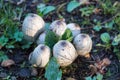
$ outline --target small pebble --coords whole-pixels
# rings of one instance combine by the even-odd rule
[[[32,68],[31,71],[31,76],[37,76],[38,72],[37,72],[36,68]]]
[[[23,77],[27,77],[31,76],[31,71],[30,70],[26,68],[24,68],[20,69],[20,71],[18,72],[18,76]]]

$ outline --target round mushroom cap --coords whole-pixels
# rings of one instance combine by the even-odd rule
[[[67,27],[65,21],[63,20],[56,20],[52,22],[49,28],[52,32],[53,31],[56,35],[61,36],[63,35]]]
[[[40,34],[38,40],[37,41],[37,45],[42,44],[46,43],[45,42],[46,33],[44,32]]]
[[[38,15],[36,14],[31,13],[27,15],[24,20],[22,26],[22,30],[24,34],[24,39],[25,39],[29,41],[35,41],[39,34],[43,31],[44,31],[44,27],[45,23],[43,19]]]
[[[74,37],[81,33],[81,30],[79,25],[75,23],[69,23],[68,25],[67,23],[67,28],[71,30],[73,35],[73,37]]]
[[[77,55],[76,51],[73,45],[68,41],[64,40],[61,40],[55,44],[53,48],[53,55],[57,60],[61,67],[62,66],[68,66],[69,65],[76,59]]]
[[[74,45],[78,54],[82,56],[84,56],[90,52],[92,48],[92,41],[89,35],[85,34],[79,34],[74,38],[73,43]]]
[[[40,67],[45,67],[48,62],[49,62],[50,54],[50,48],[47,46],[43,44],[39,44],[29,56],[29,61],[33,66]]]

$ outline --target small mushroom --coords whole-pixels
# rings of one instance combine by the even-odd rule
[[[49,60],[50,56],[50,48],[47,46],[43,44],[39,44],[29,56],[29,61],[33,66],[38,67],[45,67]]]
[[[61,40],[55,44],[53,48],[53,55],[57,60],[61,67],[62,66],[68,66],[69,65],[76,59],[77,55],[76,51],[73,45],[68,41],[64,40]]]
[[[38,39],[37,42],[38,46],[40,44],[44,44],[45,42],[46,33],[44,32],[40,34]]]
[[[49,28],[49,29],[55,33],[56,35],[61,36],[63,35],[67,27],[65,22],[62,18],[62,20],[56,20],[52,22]]]
[[[82,56],[86,57],[87,54],[87,57],[92,48],[92,41],[89,35],[85,34],[79,34],[74,38],[73,43],[75,46],[77,53]]]
[[[78,36],[76,35],[80,34],[81,30],[79,25],[75,23],[69,23],[68,25],[67,23],[67,28],[68,28],[72,31],[73,37]]]
[[[43,19],[38,15],[36,14],[30,13],[29,16],[28,14],[26,18],[25,16],[25,18],[22,25],[22,30],[24,34],[24,38],[29,41],[35,41],[39,34],[43,31],[44,31],[44,27],[45,23]]]

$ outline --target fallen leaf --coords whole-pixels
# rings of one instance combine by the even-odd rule
[[[95,63],[94,66],[98,69],[98,73],[99,71],[102,75],[103,74],[107,71],[103,70],[109,65],[110,65],[111,61],[107,58],[104,58],[104,59]]]
[[[10,67],[10,66],[15,64],[15,62],[13,60],[9,59],[7,60],[2,61],[1,66],[4,67]]]
[[[93,13],[97,14],[100,13],[101,9],[95,8],[93,11]]]
[[[104,58],[103,61],[103,65],[106,66],[110,65],[111,61],[107,58]]]
[[[94,65],[89,65],[89,67],[91,71],[91,76],[97,73],[97,67]]]

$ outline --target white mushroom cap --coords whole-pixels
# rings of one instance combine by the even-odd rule
[[[91,51],[92,47],[92,41],[89,35],[85,34],[78,34],[74,39],[73,44],[74,44],[78,54],[82,56],[85,56],[86,55]]]
[[[55,35],[62,36],[63,35],[67,27],[65,21],[63,20],[56,20],[52,22],[49,28],[49,29],[55,33],[57,34]]]
[[[53,55],[57,60],[61,67],[62,66],[68,66],[69,65],[76,59],[77,55],[76,51],[73,45],[68,41],[64,40],[61,40],[55,44],[53,48]]]
[[[45,67],[48,62],[49,62],[50,54],[50,48],[47,46],[43,44],[39,44],[29,56],[29,61],[33,66],[40,67]]]
[[[42,44],[46,43],[45,42],[46,33],[44,32],[40,34],[38,40],[37,41],[37,45]]]
[[[29,41],[35,41],[39,34],[43,31],[44,31],[44,27],[45,23],[43,19],[38,15],[36,14],[31,13],[27,15],[24,20],[22,26],[22,30],[24,34],[24,38]]]
[[[76,35],[80,34],[81,30],[79,25],[75,23],[69,23],[68,25],[67,23],[67,28],[68,28],[72,31],[73,37],[78,36]]]

